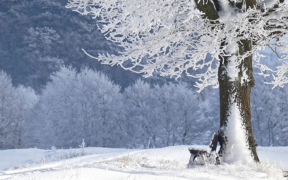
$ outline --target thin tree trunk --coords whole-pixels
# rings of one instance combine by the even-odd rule
[[[241,123],[245,131],[247,147],[251,152],[251,155],[255,162],[260,162],[256,150],[256,140],[255,142],[252,126],[251,113],[251,109],[250,100],[251,90],[255,83],[253,75],[252,62],[252,55],[244,59],[237,68],[239,69],[238,77],[234,80],[229,77],[227,73],[227,68],[230,62],[228,56],[221,60],[219,68],[218,76],[220,92],[220,127],[219,134],[223,137],[220,140],[221,149],[220,147],[220,153],[224,153],[226,154],[232,150],[228,149],[227,143],[229,143],[229,134],[227,138],[226,130],[228,125],[228,121],[231,114],[231,108],[235,103],[238,108],[240,112]],[[239,49],[239,54],[243,54],[251,49],[251,41],[247,40],[244,40],[240,43],[238,43]],[[249,77],[243,80],[243,76]],[[233,142],[237,144],[241,142]],[[239,133],[238,131],[234,133]]]

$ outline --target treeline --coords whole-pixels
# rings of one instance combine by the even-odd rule
[[[33,89],[29,88],[26,88],[22,86],[17,87],[13,87],[11,82],[11,78],[4,73],[5,72],[0,72],[0,149],[20,148],[24,146],[23,135],[25,131],[25,125],[26,120],[25,118],[28,112],[34,107],[38,100],[38,98],[35,93]]]
[[[89,69],[84,69],[78,73],[73,69],[64,67],[58,72],[51,76],[52,82],[48,83],[43,92],[39,97],[39,101],[29,114],[27,120],[29,125],[25,136],[26,142],[25,147],[33,147],[48,148],[52,146],[68,148],[71,147],[77,147],[84,138],[87,146],[141,148],[162,147],[174,145],[198,143],[207,143],[212,131],[214,122],[205,119],[201,111],[201,98],[197,98],[197,94],[190,90],[185,83],[173,84],[166,84],[162,86],[156,85],[152,88],[150,85],[139,80],[132,86],[126,88],[124,92],[120,94],[120,87],[112,82],[106,75]]]
[[[271,81],[270,77],[264,78],[259,77],[261,76],[255,76],[256,82],[257,82],[255,86],[252,90],[251,97],[251,104],[253,129],[257,144],[263,146],[288,146],[288,85],[285,85],[283,88],[279,87],[272,89],[273,85],[264,84]]]
[[[175,145],[194,144],[208,144],[212,133],[218,130],[219,122],[219,97],[217,92],[204,102],[199,94],[193,91],[183,82],[152,86],[140,80],[136,81],[134,85],[127,87],[122,93],[120,86],[113,83],[105,74],[86,68],[79,72],[72,68],[63,67],[51,76],[52,81],[47,84],[40,95],[36,95],[32,89],[23,86],[13,87],[9,76],[1,71],[0,76],[0,149],[37,147],[42,148],[50,148],[54,146],[61,148],[77,147],[84,138],[87,146],[134,148],[155,148]],[[272,90],[262,82],[257,84],[253,90],[251,103],[254,132],[258,145],[269,146],[288,145],[288,124],[287,115],[288,109],[287,88],[280,88]]]
[[[19,87],[12,87],[11,78],[4,73],[1,73],[1,121],[7,124],[1,124],[1,149],[30,147],[49,148],[53,146],[66,148],[78,146],[84,138],[87,146],[112,147],[147,148],[196,143],[199,144],[208,143],[212,131],[216,129],[218,122],[214,122],[210,119],[206,118],[202,112],[205,108],[201,106],[202,101],[198,94],[190,90],[185,83],[174,84],[156,85],[152,87],[148,84],[140,80],[120,93],[120,87],[112,82],[106,75],[86,68],[77,73],[75,69],[63,67],[51,76],[52,81],[46,85],[41,95],[37,96],[31,88]]]

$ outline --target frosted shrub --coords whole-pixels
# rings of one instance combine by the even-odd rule
[[[83,138],[81,145],[80,143],[79,147],[81,148],[81,154],[82,156],[86,154],[85,149],[85,143]]]
[[[58,149],[54,146],[52,146],[51,148],[55,153],[57,150]]]

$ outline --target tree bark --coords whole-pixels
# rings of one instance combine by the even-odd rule
[[[232,104],[235,102],[239,109],[243,127],[245,131],[247,143],[251,152],[251,155],[255,162],[259,162],[259,160],[256,149],[257,144],[256,143],[253,132],[251,116],[251,107],[250,103],[251,91],[252,87],[256,84],[253,76],[252,59],[252,54],[244,59],[237,68],[239,69],[238,77],[234,81],[229,77],[226,69],[229,64],[229,57],[222,58],[220,64],[218,74],[219,85],[220,101],[220,127],[219,134],[223,137],[220,140],[221,149],[220,147],[220,153],[224,153],[227,152],[226,145],[230,138],[226,136],[225,130],[227,126],[231,108]],[[238,44],[239,50],[239,54],[242,55],[247,51],[251,50],[251,40],[243,40]],[[249,77],[243,80],[243,76]]]

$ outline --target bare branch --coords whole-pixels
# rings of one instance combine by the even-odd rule
[[[277,56],[280,60],[282,60],[286,58],[287,56],[288,55],[284,56],[280,57],[280,56],[277,51],[276,47],[276,45],[274,50],[269,44],[268,46]]]

